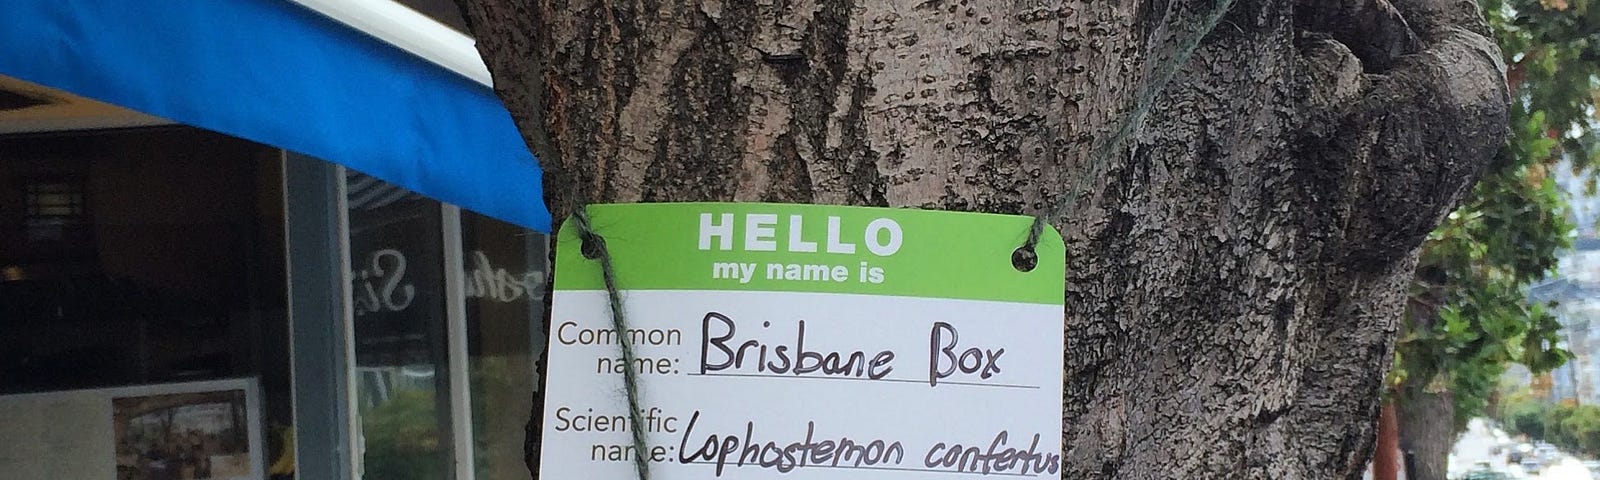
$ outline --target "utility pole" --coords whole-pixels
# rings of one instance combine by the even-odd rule
[[[1398,426],[1395,407],[1392,400],[1384,402],[1381,408],[1379,419],[1375,451],[1372,462],[1373,480],[1399,480],[1398,472],[1399,460],[1399,447]]]

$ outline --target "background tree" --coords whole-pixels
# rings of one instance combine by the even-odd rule
[[[1524,435],[1532,439],[1546,439],[1546,424],[1545,420],[1554,406],[1534,398],[1526,392],[1520,392],[1505,398],[1498,419],[1509,433]]]
[[[1590,9],[1590,0],[1494,0],[1482,5],[1508,67],[1508,85],[1512,92],[1510,138],[1464,202],[1425,241],[1397,354],[1396,387],[1402,449],[1417,454],[1418,480],[1444,480],[1448,451],[1468,420],[1481,415],[1508,362],[1521,362],[1537,373],[1559,366],[1569,355],[1557,348],[1560,325],[1545,305],[1530,304],[1525,292],[1528,284],[1552,272],[1560,249],[1568,247],[1573,227],[1566,218],[1566,195],[1549,174],[1565,159],[1575,171],[1587,171],[1596,153],[1592,113],[1600,71],[1600,9]]]
[[[1565,451],[1591,457],[1600,456],[1600,406],[1552,404],[1526,395],[1517,395],[1509,399],[1508,408],[1502,415],[1501,419],[1509,432],[1526,436],[1531,440],[1539,440],[1551,443]]]
[[[1505,135],[1507,94],[1500,55],[1474,3],[1445,0],[1066,1],[866,0],[723,1],[460,0],[502,97],[546,171],[546,200],[558,218],[584,202],[736,200],[868,205],[1042,215],[1064,233],[1067,246],[1064,478],[1359,478],[1373,445],[1374,415],[1420,244],[1499,148]],[[1190,38],[1216,24],[1189,59]]]

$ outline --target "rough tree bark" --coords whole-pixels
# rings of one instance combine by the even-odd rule
[[[1427,365],[1428,361],[1402,356],[1406,376],[1391,392],[1398,416],[1400,450],[1412,455],[1416,469],[1407,480],[1447,480],[1449,452],[1459,437],[1455,420],[1454,399],[1444,376],[1450,372],[1441,371],[1442,365]],[[1409,327],[1402,326],[1402,331],[1417,332],[1432,332],[1441,321],[1439,314],[1446,295],[1444,286],[1449,280],[1442,269],[1429,265],[1420,265],[1413,274],[1420,284],[1428,287],[1412,291],[1404,309],[1406,321],[1412,322]]]
[[[1503,139],[1507,98],[1502,65],[1473,2],[1448,0],[1239,0],[1154,103],[1147,120],[1094,172],[1092,154],[1135,105],[1135,97],[1212,1],[734,0],[459,0],[499,91],[545,169],[547,201],[558,219],[579,199],[590,202],[769,201],[871,205],[1027,214],[1048,213],[1078,176],[1095,174],[1081,201],[1053,222],[1067,240],[1064,479],[1226,478],[1259,479],[1358,478],[1373,448],[1374,417],[1405,290],[1421,239],[1454,204]]]

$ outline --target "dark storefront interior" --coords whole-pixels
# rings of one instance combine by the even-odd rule
[[[9,394],[258,376],[266,400],[263,404],[267,424],[277,429],[291,425],[283,231],[283,198],[280,150],[188,127],[155,127],[107,131],[15,135],[0,140],[0,306],[0,394]]]
[[[286,256],[284,151],[187,126],[0,135],[0,294],[0,396],[239,378],[259,380],[267,463],[282,457],[287,444],[282,433],[294,426]],[[516,479],[528,476],[521,460],[522,436],[536,379],[534,371],[546,255],[543,236],[433,200],[355,172],[344,174],[347,232],[352,395],[363,473],[374,479],[457,478],[452,458],[474,457],[473,477]]]
[[[5,280],[0,287],[0,363],[0,394],[213,378],[286,372],[287,361],[283,256],[281,175],[276,169],[276,150],[195,129],[163,127],[92,134],[55,134],[0,139],[0,187],[9,193],[0,198],[0,257]],[[264,383],[287,389],[286,377]]]
[[[17,78],[0,75],[0,438],[39,438],[0,447],[0,477],[137,479],[218,478],[527,479],[522,447],[538,379],[533,363],[544,344],[542,321],[548,251],[542,234],[359,173],[353,163],[303,154],[270,137],[261,144],[197,127]],[[461,33],[465,27],[453,3],[439,0],[400,0],[402,4]]]

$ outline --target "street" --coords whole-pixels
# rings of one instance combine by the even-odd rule
[[[1566,453],[1556,453],[1558,459],[1531,475],[1520,465],[1507,464],[1505,453],[1495,454],[1495,447],[1503,443],[1508,436],[1482,419],[1474,419],[1469,423],[1468,430],[1461,437],[1453,448],[1450,458],[1449,470],[1452,479],[1461,478],[1466,472],[1486,463],[1491,470],[1510,474],[1513,479],[1546,480],[1593,480],[1590,471],[1580,460]]]

